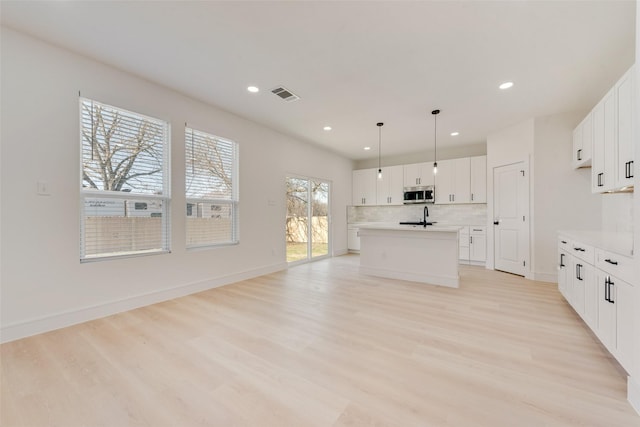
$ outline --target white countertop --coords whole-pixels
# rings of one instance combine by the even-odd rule
[[[564,236],[568,238],[594,247],[613,252],[617,254],[630,257],[633,256],[633,234],[630,232],[615,232],[593,231],[563,230],[558,232],[559,235]]]
[[[402,225],[395,223],[370,223],[358,226],[361,229],[385,230],[398,231],[427,232],[457,232],[462,228],[459,226],[443,226],[435,224],[436,225],[429,225],[426,227],[419,225]]]

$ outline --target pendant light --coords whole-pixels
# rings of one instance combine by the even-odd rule
[[[379,159],[378,164],[379,164],[378,175],[378,180],[382,179],[381,159],[381,129],[384,123],[380,122],[377,125],[379,129],[379,146],[378,155]]]
[[[440,112],[441,111],[437,109],[432,111],[432,115],[434,116],[434,160],[433,171],[434,175],[437,174],[437,121],[437,116]]]

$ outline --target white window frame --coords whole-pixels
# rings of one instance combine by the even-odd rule
[[[171,253],[171,177],[170,172],[171,168],[170,161],[171,146],[170,142],[171,128],[169,121],[149,116],[87,98],[79,97],[79,106],[80,164],[79,171],[80,193],[80,263],[167,253]],[[83,159],[84,152],[83,127],[83,102],[89,102],[136,116],[141,119],[161,123],[164,129],[162,144],[162,194],[149,194],[133,192],[124,192],[90,189],[83,186],[84,182],[83,175],[84,168]],[[86,255],[85,246],[85,220],[86,216],[85,207],[86,199],[98,199],[123,200],[137,202],[145,202],[149,203],[161,200],[162,206],[161,218],[162,216],[161,236],[162,248],[130,251],[108,252],[98,254]]]
[[[196,244],[188,243],[190,238],[188,228],[185,232],[186,246],[188,250],[212,248],[225,246],[238,245],[240,241],[239,210],[239,144],[231,139],[226,138],[185,125],[185,192],[189,182],[189,172],[187,163],[189,152],[191,132],[202,134],[215,140],[231,144],[233,153],[232,160],[231,181],[232,185],[231,192],[231,198],[186,197],[185,208],[185,214],[187,222],[188,220],[188,205],[191,203],[197,212],[197,204],[226,205],[231,207],[231,239],[228,241],[200,243]]]

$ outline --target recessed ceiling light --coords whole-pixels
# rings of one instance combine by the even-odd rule
[[[367,146],[363,148],[365,149],[363,150],[367,151],[371,149],[371,147]]]
[[[503,90],[506,89],[511,88],[514,84],[513,82],[509,81],[507,82],[505,82],[500,85],[499,88]]]
[[[247,87],[247,90],[252,93],[256,93],[259,92],[259,88],[255,86],[251,86]]]
[[[455,131],[457,132],[453,132],[449,135],[454,136],[458,136],[459,134],[459,132]]]
[[[332,129],[332,127],[330,126],[325,126],[324,125],[323,130],[327,131],[331,131]]]

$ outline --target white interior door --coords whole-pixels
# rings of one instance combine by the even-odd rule
[[[494,168],[494,257],[495,269],[524,276],[529,264],[529,202],[528,167],[523,161],[513,164]]]

